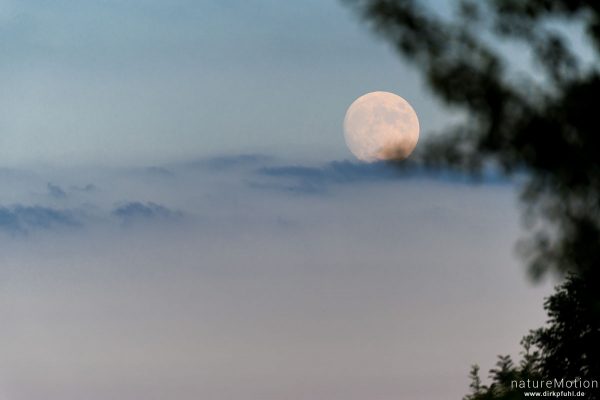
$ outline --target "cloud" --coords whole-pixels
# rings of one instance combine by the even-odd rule
[[[259,182],[252,181],[247,183],[252,188],[276,190],[307,194],[324,194],[331,185],[392,181],[397,181],[401,179],[434,179],[445,183],[464,184],[471,184],[479,182],[492,183],[505,183],[509,181],[494,170],[489,170],[477,179],[467,174],[452,171],[427,169],[409,161],[398,163],[379,162],[373,163],[361,163],[344,160],[345,161],[332,161],[317,167],[297,165],[270,166],[261,168],[256,171],[257,175],[268,180]]]
[[[261,154],[235,154],[233,155],[222,155],[199,160],[188,162],[184,164],[185,167],[195,169],[222,170],[228,170],[237,168],[254,167],[265,164],[272,161],[273,157]]]
[[[76,227],[81,225],[81,222],[72,215],[72,212],[65,210],[59,210],[47,207],[39,206],[29,206],[18,205],[11,207],[0,207],[0,230],[12,234],[26,234],[35,229],[49,229],[55,227]]]
[[[264,175],[275,177],[291,177],[311,180],[315,182],[319,181],[343,183],[348,182],[379,180],[385,180],[404,176],[414,171],[399,167],[389,163],[355,163],[345,160],[343,161],[331,161],[320,167],[292,166],[266,167],[262,169],[258,172]]]
[[[91,184],[88,184],[80,186],[74,185],[69,188],[74,191],[85,192],[92,192],[97,190],[97,187],[93,184],[89,183]]]
[[[47,183],[48,194],[52,197],[56,199],[64,199],[67,197],[67,193],[59,186],[51,183]]]
[[[387,163],[355,163],[348,161],[332,161],[318,167],[313,167],[297,165],[289,165],[269,167],[263,167],[256,171],[259,176],[270,179],[266,182],[250,182],[250,186],[255,188],[280,190],[289,192],[307,194],[320,194],[326,192],[329,186],[335,184],[344,184],[360,182],[373,182],[404,178],[416,172]]]
[[[301,194],[322,194],[326,192],[326,186],[322,183],[315,183],[305,180],[289,183],[275,182],[262,182],[248,181],[247,185],[249,188],[267,191],[280,191]]]
[[[90,169],[82,175],[54,171],[51,179],[41,177],[33,182],[19,180],[13,195],[4,201],[14,204],[31,204],[31,189],[46,183],[47,191],[42,198],[49,202],[32,207],[19,206],[1,209],[0,230],[7,232],[25,232],[34,229],[83,224],[91,228],[113,224],[128,225],[145,223],[183,222],[192,224],[205,217],[212,221],[242,222],[250,218],[241,211],[255,199],[260,199],[260,209],[271,200],[264,213],[252,214],[252,221],[259,223],[272,220],[276,204],[284,199],[271,194],[285,193],[296,196],[326,196],[341,186],[360,187],[373,184],[394,187],[399,182],[413,181],[420,185],[421,181],[434,180],[443,184],[470,184],[475,181],[467,175],[454,172],[426,170],[410,161],[399,163],[364,163],[349,161],[331,161],[320,164],[277,164],[278,158],[259,154],[239,154],[200,159],[192,163],[173,163],[166,167],[128,168],[107,171],[103,169]],[[91,183],[66,186],[61,186],[51,182],[98,182],[102,190]],[[285,200],[281,213],[294,208],[296,204]],[[55,210],[53,205],[59,199],[67,211]],[[186,204],[186,209],[175,209],[163,204]],[[147,179],[153,176],[174,176],[175,179]],[[484,178],[485,183],[493,182],[491,173]],[[117,201],[143,197],[144,201]],[[86,194],[84,201],[78,194]]]
[[[143,202],[130,202],[117,206],[112,212],[113,215],[121,219],[123,223],[128,224],[146,220],[146,221],[153,220],[173,221],[181,219],[183,215],[181,211],[176,210],[172,210],[162,205],[151,202],[141,203]]]

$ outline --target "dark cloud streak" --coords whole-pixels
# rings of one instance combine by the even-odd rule
[[[409,161],[398,163],[379,162],[375,163],[358,163],[345,160],[346,161],[332,161],[317,167],[297,165],[288,165],[263,167],[257,170],[255,174],[264,179],[259,182],[253,181],[248,183],[250,187],[259,189],[278,190],[288,192],[306,194],[325,194],[331,185],[353,184],[377,182],[395,182],[408,179],[434,179],[442,182],[456,184],[492,183],[496,184],[510,182],[491,169],[478,178],[458,172],[443,170],[428,169]]]
[[[59,186],[51,183],[47,183],[48,194],[52,197],[56,199],[63,199],[67,198],[67,193]]]
[[[172,210],[162,205],[151,202],[144,203],[136,201],[132,202],[128,202],[118,206],[112,211],[112,215],[116,216],[126,225],[142,221],[179,221],[183,216],[183,212],[176,210]]]
[[[18,234],[26,234],[37,229],[50,229],[56,227],[76,227],[81,226],[81,222],[75,217],[71,211],[65,210],[60,210],[48,207],[38,206],[29,206],[17,205],[12,207],[0,207],[0,230],[13,235]]]

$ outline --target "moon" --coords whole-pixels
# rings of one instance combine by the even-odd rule
[[[403,98],[393,93],[376,91],[364,95],[355,100],[347,110],[344,121],[344,134],[346,143],[351,152],[360,160],[367,162],[390,160],[401,160],[407,158],[416,147],[419,137],[419,121],[416,113],[409,103]]]

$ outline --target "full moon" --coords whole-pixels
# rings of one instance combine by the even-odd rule
[[[344,121],[344,133],[346,144],[354,155],[360,160],[368,162],[391,160],[401,160],[407,158],[415,148],[419,137],[419,122],[416,113],[409,103],[401,97],[392,93],[378,91],[365,94],[354,101],[347,110]]]

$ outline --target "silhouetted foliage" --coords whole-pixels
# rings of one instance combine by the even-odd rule
[[[344,0],[360,14],[408,60],[416,64],[434,93],[454,110],[465,112],[466,121],[423,143],[415,162],[431,168],[449,168],[477,174],[491,165],[508,175],[518,173],[524,176],[522,199],[525,206],[524,221],[531,234],[519,246],[533,276],[538,278],[550,270],[568,278],[544,304],[550,318],[547,326],[532,332],[523,341],[524,351],[522,361],[516,366],[509,357],[501,357],[496,368],[490,372],[491,386],[482,385],[476,368],[472,370],[472,392],[466,400],[522,398],[523,393],[510,389],[510,380],[530,377],[600,379],[600,193],[600,70],[600,2],[579,0],[457,0],[454,15],[441,15],[435,1],[393,0]],[[511,51],[518,47],[531,57],[531,65]],[[584,42],[573,45],[573,39],[577,31],[582,31]],[[597,393],[585,398],[599,399]],[[414,162],[403,164],[410,169]]]
[[[521,399],[525,397],[524,393],[528,391],[537,391],[542,393],[546,390],[570,390],[566,388],[559,389],[555,388],[522,389],[512,384],[516,381],[545,381],[557,379],[591,381],[600,379],[600,361],[598,344],[600,343],[600,320],[594,317],[598,311],[594,309],[594,302],[587,301],[586,297],[590,295],[589,282],[574,275],[570,275],[554,294],[547,299],[544,306],[550,318],[547,326],[531,332],[521,342],[523,347],[521,363],[514,365],[510,356],[499,356],[496,368],[490,371],[491,384],[487,386],[481,383],[478,366],[473,367],[470,374],[471,384],[471,392],[463,400]],[[594,400],[600,399],[600,392],[597,388],[582,389],[586,394],[585,399]]]
[[[597,67],[600,48],[600,3],[591,1],[561,0],[497,0],[457,2],[457,12],[453,18],[441,16],[424,5],[410,0],[345,0],[354,7],[409,60],[415,62],[433,91],[452,108],[466,111],[466,123],[450,129],[421,146],[420,162],[431,167],[452,167],[476,173],[489,161],[508,174],[523,171],[528,177],[522,194],[527,207],[526,220],[533,233],[522,248],[534,276],[538,277],[546,271],[596,272],[597,247],[600,242],[600,142],[597,97],[600,92],[600,75]],[[564,35],[560,34],[559,26],[577,26],[583,29],[590,44],[591,62],[574,51]],[[500,49],[511,39],[525,45],[534,62],[529,74],[516,72],[525,61]]]
[[[597,283],[572,275],[566,281],[544,304],[549,316],[549,326],[540,329],[532,333],[532,343],[540,349],[540,362],[541,370],[549,377],[562,376],[566,378],[600,379],[600,323],[597,299]]]

